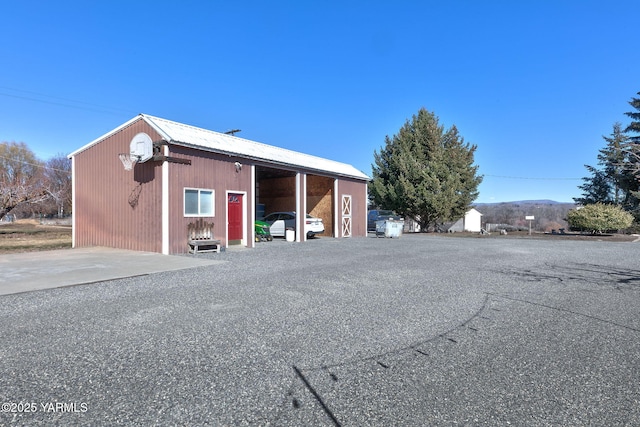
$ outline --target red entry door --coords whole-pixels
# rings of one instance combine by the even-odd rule
[[[243,237],[243,194],[229,193],[227,202],[228,212],[228,236],[229,244],[240,244]]]

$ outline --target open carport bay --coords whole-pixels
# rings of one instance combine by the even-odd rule
[[[256,168],[256,203],[257,207],[256,218],[261,219],[272,212],[287,212],[296,211],[296,175],[293,171],[280,170],[262,166]],[[335,236],[334,216],[334,178],[307,174],[303,197],[306,213],[323,220],[324,228],[322,235],[328,237]]]
[[[3,402],[75,402],[79,411],[19,412],[2,409],[0,424],[49,424],[310,425],[638,425],[640,421],[640,273],[637,266],[640,244],[518,239],[511,240],[405,235],[398,239],[318,239],[300,245],[279,240],[260,244],[254,249],[201,256],[228,262],[73,287],[2,296],[0,312],[0,397]]]

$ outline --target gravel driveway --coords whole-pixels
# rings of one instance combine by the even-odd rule
[[[429,235],[406,235],[399,239],[316,239],[300,245],[279,240],[258,244],[258,248],[200,256],[228,261],[216,265],[72,287],[0,296],[0,425],[380,425],[640,425],[640,243],[587,242],[554,240],[459,238]]]

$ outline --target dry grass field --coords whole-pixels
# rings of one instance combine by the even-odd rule
[[[70,226],[48,225],[40,225],[38,221],[32,220],[19,220],[12,223],[0,223],[0,254],[58,249],[71,248],[72,230]]]
[[[442,233],[443,236],[460,238],[461,237],[500,239],[512,239],[516,238],[537,239],[562,240],[598,241],[619,242],[629,242],[640,241],[640,236],[637,234],[624,234],[620,233],[610,234],[595,234],[571,232],[564,234],[557,234],[534,232],[530,235],[527,231],[511,231],[506,235],[502,235],[498,232],[493,232],[487,235],[482,235],[478,233],[461,232],[455,233]]]
[[[37,220],[19,220],[12,223],[0,223],[0,254],[71,248],[72,240],[72,226],[58,225],[41,225]],[[498,233],[493,233],[489,235],[481,235],[477,233],[462,233],[440,234],[445,237],[492,238],[504,239],[523,238],[563,240],[570,240],[626,242],[640,241],[640,236],[636,235],[615,234],[601,235],[587,235],[575,233],[563,235],[556,235],[537,233],[529,236],[527,232],[511,232],[507,236],[503,236]]]

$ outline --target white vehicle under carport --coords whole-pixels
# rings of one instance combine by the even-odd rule
[[[270,224],[270,232],[272,236],[279,237],[285,237],[286,229],[296,229],[296,213],[292,211],[288,212],[274,212],[264,217],[263,221]],[[320,218],[314,217],[309,214],[306,214],[305,223],[305,231],[308,238],[313,238],[316,234],[320,234],[324,232],[324,227],[323,220]]]

